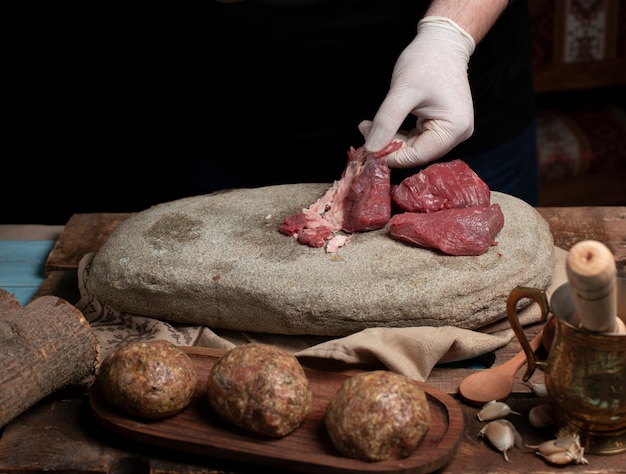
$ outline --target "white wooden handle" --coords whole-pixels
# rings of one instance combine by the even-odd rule
[[[566,261],[566,271],[575,301],[576,311],[583,327],[591,331],[618,332],[624,325],[618,325],[617,310],[617,296],[616,267],[614,255],[603,243],[593,240],[585,240],[574,245],[569,252]]]

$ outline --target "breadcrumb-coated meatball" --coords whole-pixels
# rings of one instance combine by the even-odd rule
[[[325,415],[325,425],[333,443],[340,453],[347,457],[369,461],[380,461],[405,458],[415,450],[425,436],[430,426],[430,412],[425,392],[409,378],[399,374],[382,370],[359,373],[347,379],[329,402]]]
[[[126,414],[136,417],[153,420],[165,418],[183,411],[190,403],[196,389],[197,377],[192,361],[187,354],[170,342],[159,340],[160,341],[133,342],[119,348],[105,359],[101,365],[98,376],[100,390],[105,400]]]
[[[221,356],[212,368],[207,383],[207,396],[211,406],[221,417],[246,430],[271,437],[283,437],[299,427],[306,417],[312,404],[312,391],[307,377],[297,358],[285,350],[268,344],[248,343],[231,349]]]

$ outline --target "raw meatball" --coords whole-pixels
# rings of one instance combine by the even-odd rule
[[[425,436],[430,426],[430,412],[425,392],[409,378],[399,374],[382,370],[361,373],[346,380],[331,400],[325,412],[325,425],[333,443],[340,453],[347,457],[369,461],[380,461],[405,458],[413,452]]]
[[[153,420],[169,417],[182,411],[188,406],[196,389],[197,377],[193,364],[189,356],[170,342],[156,341],[130,343],[118,349],[107,357],[101,365],[98,376],[99,387],[104,398],[112,405],[131,416]]]
[[[281,437],[287,435],[301,425],[308,413],[312,402],[312,391],[305,373],[297,358],[285,350],[268,344],[248,343],[231,349],[220,357],[211,370],[207,385],[207,395],[211,406],[221,417],[246,430],[272,437]]]

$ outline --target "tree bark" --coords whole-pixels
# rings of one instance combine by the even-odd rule
[[[0,429],[20,414],[45,397],[63,388],[75,385],[91,385],[95,379],[95,372],[99,362],[99,344],[88,323],[81,312],[64,299],[53,296],[43,296],[35,299],[22,308],[12,294],[0,289]]]

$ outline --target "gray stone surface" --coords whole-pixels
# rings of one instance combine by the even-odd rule
[[[387,228],[355,235],[349,244],[333,254],[300,244],[293,238],[280,233],[277,228],[284,218],[313,203],[329,185],[324,183],[273,186],[186,198],[157,205],[134,215],[118,227],[96,255],[86,285],[97,299],[117,310],[181,323],[276,334],[342,336],[370,327],[438,326],[447,325],[475,329],[506,317],[506,297],[516,285],[544,288],[550,283],[554,265],[554,248],[549,226],[536,210],[519,199],[500,193],[492,193],[492,201],[500,204],[505,217],[505,226],[497,237],[498,244],[482,255],[470,257],[449,256],[396,241],[389,237]]]

